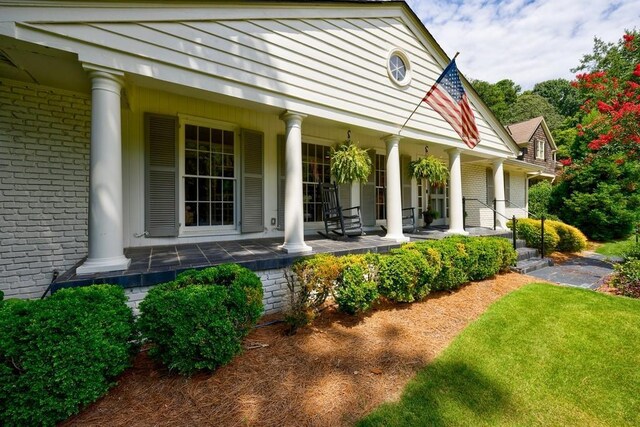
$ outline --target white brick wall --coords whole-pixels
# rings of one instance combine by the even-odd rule
[[[462,188],[463,196],[470,199],[477,199],[486,204],[486,167],[484,166],[469,164],[462,164]],[[493,212],[476,201],[468,201],[466,209],[468,215],[465,222],[469,226],[493,227]]]
[[[285,277],[284,269],[274,269],[254,272],[261,278],[264,294],[263,298],[264,310],[265,314],[277,313],[283,311],[288,302],[288,292],[287,283]],[[128,306],[133,309],[135,315],[139,315],[139,305],[146,295],[151,287],[138,287],[136,288],[125,289],[125,293],[128,299]]]
[[[39,298],[51,280],[54,268],[63,272],[81,259],[87,251],[88,168],[89,164],[90,102],[89,96],[40,86],[0,79],[0,288],[7,297]]]

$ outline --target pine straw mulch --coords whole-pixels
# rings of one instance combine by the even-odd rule
[[[508,273],[486,280],[469,284],[454,292],[437,292],[418,304],[381,304],[365,316],[354,318],[341,314],[331,307],[310,325],[291,337],[284,334],[285,327],[282,323],[254,330],[245,341],[246,350],[229,364],[212,373],[203,373],[186,378],[171,374],[151,361],[144,351],[137,357],[133,367],[122,375],[117,386],[104,397],[77,416],[67,421],[65,425],[149,426],[154,425],[243,426],[349,426],[383,402],[397,400],[409,380],[444,349],[460,331],[484,312],[489,305],[511,291],[538,279],[514,273]]]

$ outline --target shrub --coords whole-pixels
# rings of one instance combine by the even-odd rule
[[[175,281],[153,287],[140,305],[139,327],[143,334],[153,345],[148,354],[164,363],[170,369],[188,375],[197,370],[204,369],[212,370],[228,362],[241,351],[241,341],[255,324],[262,312],[262,285],[257,275],[244,267],[232,264],[226,264],[198,271],[192,270],[182,273]]]
[[[517,260],[517,251],[513,248],[512,243],[509,239],[503,238],[495,238],[491,237],[490,239],[494,240],[499,251],[499,258],[500,272],[504,272],[508,271],[510,267],[515,265]]]
[[[542,215],[548,216],[549,205],[551,200],[552,186],[549,181],[543,180],[529,188],[529,211],[538,218]]]
[[[410,248],[403,248],[392,251],[391,254],[381,257],[379,289],[380,294],[393,301],[402,302],[411,302],[422,299],[429,293],[432,280],[430,277],[431,273],[434,269],[427,263],[427,261],[420,251]]]
[[[336,285],[334,289],[334,298],[340,310],[349,314],[354,314],[368,310],[379,296],[377,283],[379,256],[372,254],[365,255],[348,255],[340,258],[342,269],[336,281]]]
[[[540,248],[541,242],[541,222],[542,221],[528,218],[521,218],[517,220],[516,226],[516,230],[518,238],[525,240],[528,247],[535,248]],[[545,256],[555,251],[560,239],[558,234],[553,227],[547,225],[545,220],[545,249]],[[510,223],[508,227],[512,227]]]
[[[587,240],[585,235],[577,228],[559,221],[549,220],[545,222],[545,227],[548,225],[554,228],[559,237],[559,241],[556,250],[562,252],[579,252],[587,248]]]
[[[433,248],[440,252],[442,260],[438,275],[434,279],[433,290],[453,290],[469,280],[468,272],[469,268],[469,257],[465,245],[459,237],[450,237],[438,241],[430,242]]]
[[[640,244],[635,244],[631,245],[623,254],[624,261],[639,260],[640,260]]]
[[[128,367],[135,348],[133,341],[135,334],[132,311],[127,307],[124,289],[106,284],[61,290],[47,299],[30,301],[20,300],[9,300],[0,305],[0,425],[52,425],[67,418],[104,394],[114,384],[114,379]]]
[[[612,278],[611,284],[620,291],[623,295],[636,298],[640,298],[640,260],[636,259],[614,266],[615,272]]]
[[[293,264],[291,268],[299,281],[303,292],[309,295],[308,305],[314,311],[320,308],[330,294],[341,270],[341,264],[339,260],[336,256],[329,254],[319,254],[312,257],[300,259]]]
[[[1,305],[4,300],[4,295],[3,291],[0,290],[0,303]]]

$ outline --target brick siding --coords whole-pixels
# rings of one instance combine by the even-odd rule
[[[63,272],[79,261],[87,252],[87,224],[90,121],[91,109],[89,96],[45,87],[0,79],[0,288],[7,297],[31,298],[40,296],[52,279],[52,270]]]

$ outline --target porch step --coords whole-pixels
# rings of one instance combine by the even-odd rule
[[[523,261],[534,258],[538,256],[538,250],[533,248],[525,247],[517,247],[516,251],[517,253],[517,260],[519,261]]]
[[[552,259],[535,257],[533,258],[521,261],[518,261],[515,267],[511,267],[512,271],[522,274],[526,274],[540,269],[548,267],[553,265]]]
[[[516,249],[521,248],[525,248],[526,246],[526,241],[521,239],[516,239]]]

